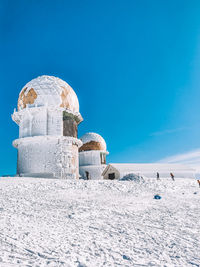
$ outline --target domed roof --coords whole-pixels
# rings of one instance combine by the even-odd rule
[[[64,81],[56,77],[52,76],[43,75],[36,78],[27,83],[21,91],[19,95],[18,104],[18,110],[25,109],[28,103],[29,107],[34,106],[47,106],[62,107],[74,113],[79,113],[79,104],[77,96],[73,89]]]
[[[80,138],[83,144],[80,148],[79,150],[80,152],[82,151],[99,150],[106,151],[106,148],[107,150],[105,139],[104,141],[103,137],[96,133],[95,133],[90,132],[85,134]]]

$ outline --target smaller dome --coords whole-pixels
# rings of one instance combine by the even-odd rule
[[[107,146],[106,148],[106,143],[102,136],[98,135],[100,134],[90,132],[85,134],[80,138],[83,144],[80,148],[79,150],[80,152],[83,151],[97,150],[104,151],[106,152]]]

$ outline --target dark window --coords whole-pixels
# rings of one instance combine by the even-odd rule
[[[101,164],[106,164],[106,155],[104,153],[100,153]]]
[[[113,180],[115,179],[115,173],[109,173],[108,175],[108,179]]]

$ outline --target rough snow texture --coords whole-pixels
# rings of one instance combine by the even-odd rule
[[[98,135],[100,134],[90,132],[85,134],[80,138],[83,143],[83,145],[84,145],[91,142],[91,141],[96,142],[100,144],[101,150],[106,151],[106,143],[102,136]]]
[[[64,81],[56,77],[52,76],[43,75],[36,78],[27,83],[21,91],[19,95],[18,104],[18,110],[20,110],[27,107],[27,105],[30,107],[41,106],[45,106],[62,107],[67,109],[75,113],[79,113],[79,104],[77,96],[73,89]]]
[[[159,182],[152,178],[143,183],[110,181],[80,181],[22,178],[0,178],[0,266],[8,267],[13,266],[29,266],[33,267],[42,266],[98,267],[103,266],[157,266],[176,267],[199,266],[200,260],[199,224],[200,212],[200,192],[196,180],[188,179],[178,179],[174,182],[168,178]],[[159,200],[154,199],[157,193],[163,198]]]
[[[104,171],[102,175],[103,175],[104,179],[108,179],[108,174],[111,173],[115,173],[115,177],[116,179],[120,179],[129,174],[133,174],[150,178],[155,178],[157,175],[157,171],[159,174],[161,179],[162,178],[170,177],[170,173],[172,172],[176,178],[194,178],[195,170],[188,166],[179,164],[169,164],[165,163],[161,164],[159,163],[145,164],[122,164],[110,163]]]

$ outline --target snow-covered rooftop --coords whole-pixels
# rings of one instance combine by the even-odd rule
[[[102,136],[99,135],[99,134],[91,132],[85,134],[80,138],[83,143],[83,145],[88,144],[91,142],[94,142],[99,144],[99,149],[95,149],[97,150],[101,150],[106,151],[107,147],[106,148],[106,143]],[[89,149],[87,148],[85,149],[83,150],[85,150]],[[89,150],[91,150],[90,148]]]

